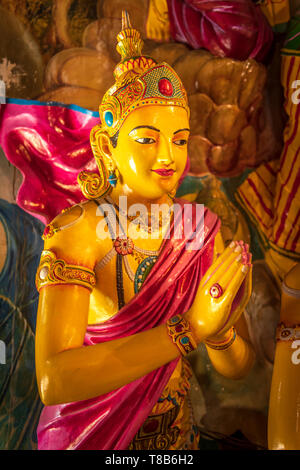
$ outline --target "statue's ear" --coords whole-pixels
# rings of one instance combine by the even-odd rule
[[[113,149],[111,141],[107,133],[106,132],[102,132],[97,134],[97,143],[100,153],[109,160],[111,160],[112,156],[112,149]]]

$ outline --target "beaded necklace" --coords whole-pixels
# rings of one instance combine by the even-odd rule
[[[119,310],[125,305],[123,279],[123,262],[127,276],[134,284],[134,290],[135,294],[138,293],[143,283],[157,259],[159,254],[159,250],[148,250],[137,247],[133,242],[126,234],[121,224],[114,204],[108,198],[104,198],[104,201],[112,206],[112,211],[104,212],[101,206],[100,201],[96,199],[94,200],[102,212],[106,220],[113,244],[113,246],[105,256],[96,264],[95,269],[101,269],[116,256],[116,280],[118,299]],[[128,256],[133,256],[135,260],[139,263],[135,273],[130,266]],[[114,229],[114,223],[117,220],[118,226],[120,236],[116,236]],[[115,217],[115,221],[112,218]]]

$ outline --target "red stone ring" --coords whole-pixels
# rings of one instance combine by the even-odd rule
[[[217,283],[216,283],[212,285],[210,289],[210,293],[211,297],[216,298],[218,298],[222,296],[223,292],[223,290],[221,286]]]

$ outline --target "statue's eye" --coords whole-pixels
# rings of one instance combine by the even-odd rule
[[[183,139],[178,140],[174,141],[174,144],[179,146],[183,146],[187,144],[187,140]]]
[[[151,144],[155,143],[155,140],[153,138],[149,138],[143,137],[145,138],[141,138],[135,139],[135,141],[141,144]]]

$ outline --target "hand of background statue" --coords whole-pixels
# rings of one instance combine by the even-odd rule
[[[252,284],[252,272],[251,255],[249,251],[249,245],[239,242],[232,242],[216,260],[207,271],[202,279],[192,307],[186,315],[191,327],[194,336],[197,342],[223,334],[234,325],[242,313],[250,297]]]

